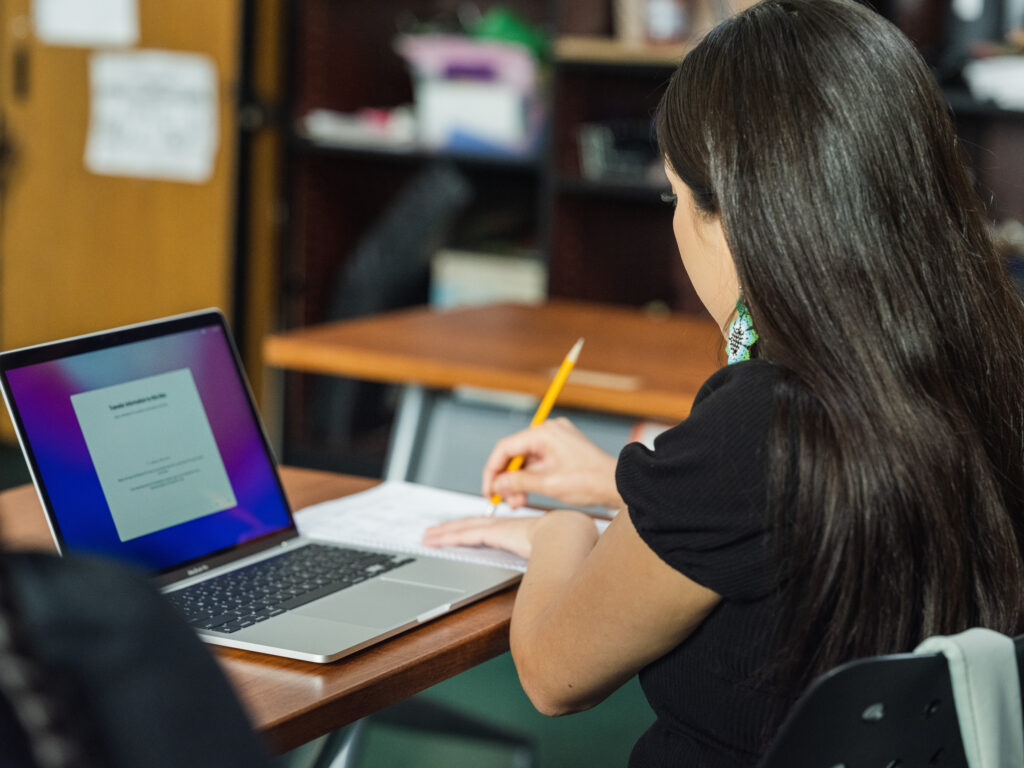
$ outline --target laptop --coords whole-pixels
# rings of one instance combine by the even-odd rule
[[[146,568],[206,642],[319,663],[331,662],[513,584],[522,574],[512,569],[316,542],[300,536],[226,322],[219,311],[211,309],[0,353],[0,385],[59,553],[95,553]]]

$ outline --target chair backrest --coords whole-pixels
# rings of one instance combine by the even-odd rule
[[[946,657],[940,654],[906,654],[878,656],[849,662],[818,678],[798,701],[786,719],[758,768],[859,768],[864,765],[882,768],[909,768],[914,765],[941,768],[967,768]],[[1024,635],[1015,639],[1018,675],[1024,670]]]

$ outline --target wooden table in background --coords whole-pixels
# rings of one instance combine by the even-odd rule
[[[291,749],[427,688],[508,650],[508,630],[515,590],[511,588],[347,658],[324,665],[210,646],[239,694],[257,729],[267,738],[272,749],[279,752]],[[33,487],[23,486],[0,493],[0,526],[6,547],[51,550],[55,548]],[[281,476],[294,509],[369,488],[377,481],[316,471],[283,468]]]
[[[500,304],[444,311],[423,307],[298,329],[269,336],[263,345],[266,364],[277,368],[396,384],[412,384],[435,389],[470,387],[530,394],[541,397],[559,364],[578,337],[586,338],[580,359],[558,399],[559,406],[672,422],[684,419],[701,384],[724,363],[722,334],[712,320],[675,314],[660,316],[618,306],[554,300],[538,305]]]

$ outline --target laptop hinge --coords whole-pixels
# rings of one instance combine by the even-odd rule
[[[292,528],[233,548],[229,551],[220,554],[198,559],[173,570],[157,575],[155,579],[158,585],[163,586],[197,575],[221,566],[278,546],[299,536],[298,531]]]

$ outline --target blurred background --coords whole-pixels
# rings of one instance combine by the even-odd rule
[[[499,3],[434,0],[0,0],[0,348],[11,348],[213,305],[228,314],[264,415],[272,425],[285,463],[379,477],[394,413],[395,392],[382,385],[265,371],[259,348],[267,332],[425,303],[446,307],[505,300],[539,302],[550,295],[643,307],[652,312],[703,312],[678,261],[668,210],[659,196],[668,187],[651,139],[651,113],[672,70],[695,38],[749,0],[518,0]],[[880,0],[875,9],[901,27],[923,53],[948,99],[964,148],[1010,270],[1020,277],[1024,239],[1024,0]],[[619,765],[651,715],[635,686],[596,712],[565,721],[547,721],[529,709],[504,657],[427,693],[461,706],[501,700],[493,715],[537,735],[548,764]],[[0,431],[0,486],[28,480],[5,415]],[[407,748],[430,764],[504,764],[502,758],[434,756],[422,738]],[[413,764],[398,753],[375,764]]]
[[[283,461],[376,476],[381,472],[395,395],[383,386],[294,375],[267,378],[260,355],[261,338],[270,331],[430,302],[438,306],[564,297],[648,307],[652,311],[702,312],[678,260],[660,193],[667,186],[651,141],[650,116],[673,66],[702,31],[740,7],[725,0],[518,0],[506,3],[404,0],[358,3],[341,0],[94,0],[0,0],[0,347],[9,348],[211,305],[228,313],[264,414],[280,429]],[[947,95],[964,147],[1012,270],[1024,241],[1024,0],[880,0],[877,10],[897,23],[921,49]]]
[[[566,297],[647,307],[652,311],[702,312],[679,263],[661,193],[667,186],[651,141],[650,118],[665,82],[686,48],[712,24],[740,7],[725,0],[522,0],[501,3],[440,0],[293,0],[94,0],[0,0],[0,347],[9,348],[215,304],[228,313],[264,415],[279,428],[283,461],[374,476],[381,472],[395,397],[387,387],[296,375],[267,377],[259,354],[263,336],[271,331],[429,302],[439,306]],[[880,0],[877,10],[897,23],[921,49],[947,95],[964,147],[1011,268],[1016,272],[1024,235],[1024,0]],[[0,438],[13,439],[5,423]]]

